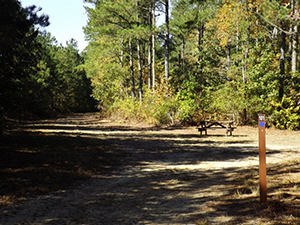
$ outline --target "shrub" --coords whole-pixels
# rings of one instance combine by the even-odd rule
[[[282,129],[295,130],[299,130],[300,128],[300,105],[296,106],[294,101],[292,97],[287,97],[285,95],[280,103],[273,103],[274,107],[278,108],[276,109],[278,110],[274,110],[272,115],[271,116],[273,123],[277,128]]]

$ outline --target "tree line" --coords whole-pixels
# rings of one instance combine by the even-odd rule
[[[22,8],[18,0],[0,0],[0,107],[2,117],[13,114],[44,115],[52,115],[61,113],[90,111],[96,105],[104,116],[109,116],[119,120],[128,121],[132,120],[160,124],[170,124],[181,123],[194,124],[203,119],[233,119],[240,124],[256,124],[258,113],[265,113],[268,126],[275,126],[282,129],[300,129],[300,81],[298,53],[299,43],[298,30],[299,18],[299,0],[293,0],[152,0],[84,0],[88,4],[85,8],[88,15],[88,22],[84,29],[85,36],[89,43],[84,52],[79,54],[76,41],[72,39],[64,46],[58,44],[56,39],[42,29],[48,25],[49,18],[45,15],[39,16],[38,13],[41,9],[34,6]]]
[[[196,123],[200,119],[221,119],[229,116],[241,124],[256,124],[258,113],[266,113],[268,124],[284,129],[300,129],[300,82],[298,54],[299,42],[298,32],[299,16],[299,0],[293,0],[180,0],[84,0],[91,4],[86,9],[90,20],[84,30],[89,43],[87,50],[85,67],[93,87],[93,96],[99,103],[100,108],[109,115],[129,119],[148,120],[159,123],[185,122],[191,124]]]
[[[80,54],[77,46],[77,42],[73,39],[67,42],[66,46],[59,45],[56,39],[42,28],[49,26],[49,17],[43,14],[39,15],[41,8],[34,6],[23,8],[18,0],[0,0],[0,100],[1,122],[7,117],[23,118],[21,117],[51,116],[73,112],[79,112],[90,111],[94,106],[94,100],[90,97],[91,91],[90,81],[86,76],[86,72],[79,67],[84,63],[84,56]]]

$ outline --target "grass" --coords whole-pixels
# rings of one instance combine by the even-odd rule
[[[228,223],[223,224],[233,224],[237,223],[248,222],[255,218],[255,225],[260,221],[260,224],[271,224],[275,225],[284,224],[300,224],[300,199],[299,188],[300,181],[299,177],[300,165],[298,160],[295,160],[273,166],[269,166],[267,173],[268,180],[267,183],[268,189],[267,204],[259,204],[259,180],[257,168],[248,170],[244,178],[239,181],[240,183],[239,187],[234,194],[230,195],[220,201],[235,203],[227,206],[239,209],[248,209],[247,216],[241,213]]]

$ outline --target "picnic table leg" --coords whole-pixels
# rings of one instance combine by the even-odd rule
[[[226,138],[228,136],[228,132],[229,132],[229,136],[232,136],[232,129],[230,128],[226,130]]]
[[[200,136],[202,136],[202,131],[204,131],[206,136],[207,136],[207,129],[205,128],[201,128],[200,131]]]
[[[228,131],[230,134],[231,137],[232,135],[232,131],[231,124],[227,124],[226,131],[226,138],[228,135]]]
[[[207,136],[207,132],[206,125],[205,124],[201,124],[201,129],[205,131],[205,135]],[[203,127],[203,125],[204,125],[204,126]]]
[[[200,133],[200,136],[202,136],[202,131],[205,131],[205,135],[207,136],[207,130],[204,124],[204,127],[202,123],[201,122],[201,127],[202,128],[198,129]]]

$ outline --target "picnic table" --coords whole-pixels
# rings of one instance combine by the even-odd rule
[[[204,131],[206,136],[207,134],[207,129],[225,129],[226,131],[226,136],[228,136],[228,132],[232,137],[232,132],[237,128],[232,125],[234,125],[234,121],[217,121],[201,120],[203,121],[199,121],[198,126],[197,128],[200,133],[200,136],[202,136],[202,132]]]

